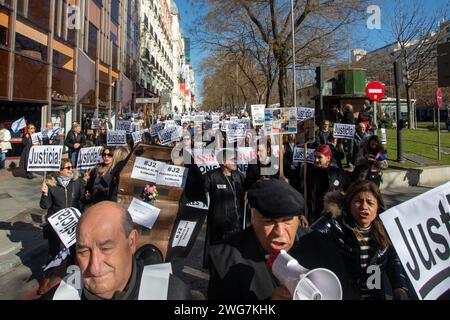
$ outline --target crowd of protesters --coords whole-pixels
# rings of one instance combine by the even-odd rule
[[[241,298],[245,299],[292,298],[288,292],[277,284],[267,269],[252,263],[264,261],[264,254],[272,254],[282,249],[295,254],[311,267],[324,266],[337,273],[346,284],[344,299],[383,299],[385,292],[381,289],[371,292],[364,283],[368,261],[374,256],[387,273],[394,291],[394,298],[403,299],[408,295],[404,272],[378,215],[386,208],[379,188],[383,171],[387,166],[387,154],[376,133],[376,126],[370,117],[369,104],[356,118],[351,105],[345,105],[342,112],[337,109],[334,119],[323,119],[315,133],[315,141],[308,144],[308,148],[314,148],[314,162],[308,163],[294,160],[294,150],[297,146],[295,134],[265,137],[263,127],[254,127],[248,113],[234,118],[249,120],[252,131],[246,132],[244,138],[231,143],[227,139],[227,132],[211,132],[211,114],[205,114],[203,124],[196,123],[192,117],[187,121],[172,116],[160,117],[147,124],[142,118],[130,119],[142,133],[142,142],[137,143],[161,145],[158,135],[151,134],[152,127],[173,122],[182,129],[181,134],[166,146],[181,150],[172,160],[175,165],[183,165],[197,171],[198,181],[187,181],[183,196],[189,201],[198,200],[209,203],[203,265],[212,274],[209,288],[210,298]],[[104,206],[107,201],[116,202],[121,171],[136,146],[128,133],[128,147],[112,147],[107,145],[107,132],[113,128],[107,123],[100,125],[89,142],[81,125],[75,122],[64,140],[70,156],[62,161],[60,171],[49,176],[42,184],[41,207],[48,212],[46,218],[64,208],[74,207],[84,211]],[[79,150],[89,145],[102,146],[101,161],[95,168],[79,173],[76,168]],[[208,143],[219,165],[202,174],[196,164],[196,150]],[[331,131],[334,121],[357,126],[354,139],[337,139]],[[43,235],[49,242],[48,262],[59,253],[61,242],[47,223]],[[239,147],[254,147],[255,153],[254,161],[243,167],[239,166]],[[34,144],[30,138],[36,127],[29,123],[23,142],[25,146],[21,161],[24,170],[28,151]],[[307,243],[314,243],[328,252],[335,249],[324,261],[323,254]],[[249,273],[233,270],[241,264],[251,269]],[[220,124],[231,120],[231,115],[220,115]],[[49,283],[43,283],[40,289],[41,294],[49,291]],[[360,219],[360,210],[368,211],[368,219]],[[54,144],[54,139],[49,138],[40,143]],[[303,238],[301,230],[309,232]],[[231,250],[232,243],[240,243]],[[280,151],[284,159],[280,163]],[[205,142],[205,131],[209,134]],[[244,253],[249,255],[242,261]],[[303,243],[300,251],[297,246]],[[149,130],[143,131],[149,125]]]

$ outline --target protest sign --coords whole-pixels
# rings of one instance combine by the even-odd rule
[[[212,122],[215,123],[219,123],[220,121],[220,116],[218,115],[212,115]]]
[[[203,116],[205,115],[195,115],[194,118],[194,122],[198,123],[202,123],[203,122],[205,117]]]
[[[126,131],[107,131],[107,146],[127,146]]]
[[[449,261],[450,247],[450,182],[447,183],[400,204],[382,213],[380,217],[392,243],[408,276],[411,283],[420,299],[429,300],[435,300],[450,288],[450,266]]]
[[[59,171],[61,163],[62,156],[63,146],[45,145],[47,146],[33,146],[30,151],[27,164],[27,171]]]
[[[340,138],[352,140],[354,139],[355,131],[355,125],[336,123],[335,122],[333,129],[333,136],[336,138]]]
[[[158,132],[158,135],[161,145],[165,145],[170,143],[178,139],[182,136],[182,130],[180,130],[178,126],[173,126],[175,127],[170,127],[166,129],[164,129]]]
[[[304,162],[304,147],[302,146],[296,146],[294,147],[293,156],[293,162]],[[315,149],[309,149],[308,147],[307,152],[307,160],[306,158],[307,163],[314,164],[314,155]]]
[[[141,225],[149,229],[151,229],[156,221],[159,215],[160,209],[145,202],[135,198],[134,197],[128,208],[128,211],[130,214],[134,223]]]
[[[33,144],[37,143],[41,143],[42,142],[42,138],[43,136],[41,132],[36,133],[32,134],[31,135],[32,142]]]
[[[75,208],[66,208],[59,211],[48,218],[48,221],[55,231],[63,244],[66,248],[70,248],[76,241],[76,228],[81,214],[79,210]]]
[[[265,112],[265,122],[264,124],[266,135],[277,135],[284,134],[297,133],[297,108],[269,108],[264,110]]]
[[[383,145],[386,145],[387,143],[387,139],[386,130],[385,128],[381,128],[381,141]]]
[[[315,110],[314,108],[310,108],[298,107],[297,110],[297,120],[300,121],[304,121],[315,117]]]
[[[154,137],[158,135],[159,131],[160,131],[164,129],[164,123],[162,122],[154,124],[151,127],[150,133],[152,137]]]
[[[142,140],[142,136],[144,132],[145,131],[134,131],[136,132],[132,132],[132,136],[134,144],[135,145],[141,142]]]
[[[172,165],[166,164],[164,163],[159,169],[158,175],[157,177],[156,184],[158,184],[180,188],[184,188],[186,181],[188,172],[188,168]]]
[[[97,118],[93,118],[95,119],[92,119],[91,125],[91,129],[95,130],[98,129],[99,129],[100,124],[100,120]]]
[[[188,244],[194,230],[197,223],[194,221],[180,220],[176,229],[172,243],[172,247],[176,247],[178,246],[182,247],[186,247]]]
[[[187,206],[198,209],[204,210],[208,210],[208,208],[207,204],[204,203],[199,201],[193,201],[191,202],[186,204],[186,206]]]
[[[254,126],[260,126],[264,125],[264,118],[265,120],[264,113],[265,105],[252,105],[251,108],[252,121]]]
[[[116,129],[118,131],[126,131],[126,133],[130,133],[131,129],[131,121],[125,120],[117,120],[117,124]]]
[[[101,147],[91,147],[87,148],[81,148],[78,154],[77,167],[77,169],[81,170],[85,170],[96,167],[98,163],[102,162],[102,160],[101,153],[103,148]]]
[[[136,179],[147,181],[151,182],[156,183],[158,173],[160,167],[165,163],[158,161],[141,157],[136,157],[131,176],[131,178]]]
[[[44,272],[47,270],[60,266],[63,261],[70,255],[70,250],[64,247],[56,256],[56,257],[45,266],[43,270]]]
[[[181,115],[177,114],[176,113],[173,117],[173,120],[176,121],[181,121],[182,119]]]
[[[142,125],[138,122],[131,122],[130,126],[130,130],[131,134],[133,132],[139,131],[141,126]]]

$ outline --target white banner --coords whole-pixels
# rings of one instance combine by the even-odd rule
[[[81,148],[78,154],[77,167],[77,169],[85,170],[87,169],[94,168],[96,167],[98,163],[102,162],[102,158],[101,155],[103,148],[101,147],[90,147],[88,148]]]
[[[158,135],[161,145],[166,145],[178,139],[182,136],[182,128],[180,131],[180,127],[176,126],[172,127],[165,129],[158,132]]]
[[[158,161],[141,157],[136,157],[134,165],[131,176],[131,178],[136,179],[147,181],[151,182],[156,183],[157,178],[159,169],[165,163]]]
[[[157,177],[156,184],[158,184],[180,188],[184,188],[186,181],[187,177],[188,169],[183,167],[172,165],[164,164],[159,168],[159,172]]]
[[[260,126],[264,125],[264,113],[265,105],[252,105],[251,108],[252,121],[254,126]]]
[[[354,139],[355,131],[355,125],[336,123],[335,122],[333,129],[333,136],[336,138],[342,138],[352,140]]]
[[[195,115],[194,118],[194,122],[201,123],[203,123],[205,116],[203,115]]]
[[[60,171],[63,148],[62,144],[61,146],[45,145],[47,146],[34,146],[30,149],[27,165],[27,171]]]
[[[107,131],[107,146],[127,146],[126,131],[122,131]]]
[[[128,211],[130,214],[134,223],[141,225],[149,229],[151,229],[156,221],[159,215],[160,209],[145,202],[135,198],[134,197],[128,208]]]
[[[67,208],[59,211],[48,218],[48,221],[58,235],[61,241],[66,248],[70,248],[76,241],[76,228],[81,214],[79,210],[75,208]]]
[[[130,133],[131,127],[131,121],[127,120],[118,120],[116,130],[119,131],[126,131],[126,133]]]
[[[141,142],[142,142],[142,136],[144,132],[145,131],[134,131],[136,132],[132,132],[132,136],[134,144],[135,145]]]
[[[296,162],[304,162],[304,147],[302,146],[295,146],[294,148],[293,157],[293,161]],[[309,149],[308,147],[307,152],[307,160],[306,158],[307,163],[314,164],[314,155],[315,149]]]
[[[189,241],[197,223],[193,221],[180,220],[176,229],[172,243],[172,247],[185,247],[188,245]]]
[[[419,298],[427,300],[435,300],[450,288],[450,265],[449,261],[450,251],[450,182],[443,185],[396,206],[384,212],[380,216],[407,274]]]
[[[218,115],[212,115],[212,122],[215,123],[219,123],[220,121],[220,116]]]

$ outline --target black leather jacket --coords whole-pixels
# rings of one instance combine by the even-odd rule
[[[393,290],[397,288],[401,288],[408,291],[407,278],[406,274],[395,250],[392,245],[382,248],[378,245],[372,243],[369,252],[369,260],[367,268],[362,269],[360,263],[360,249],[358,241],[354,232],[351,227],[347,214],[343,208],[343,195],[339,192],[331,192],[325,196],[325,214],[311,226],[312,229],[329,236],[337,243],[346,266],[348,278],[350,284],[356,292],[359,292],[360,284],[367,281],[367,279],[373,275],[374,271],[366,269],[376,264],[380,267],[381,275],[387,275]],[[372,289],[370,299],[385,299],[385,289],[383,285],[383,278],[380,279],[381,286],[380,289]]]

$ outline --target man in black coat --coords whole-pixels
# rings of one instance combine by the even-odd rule
[[[283,167],[284,175],[289,181],[290,185],[297,189],[299,186],[298,176],[299,164],[298,162],[294,163],[293,158],[294,151],[295,145],[295,134],[288,134],[288,140],[284,144],[284,148]]]
[[[208,299],[264,300],[269,299],[280,284],[267,267],[265,255],[269,254],[282,249],[289,251],[294,243],[299,222],[298,217],[303,208],[303,197],[285,182],[278,179],[270,179],[257,181],[248,192],[248,199],[251,210],[252,227],[236,235],[224,243],[213,246],[210,251],[210,278],[208,292]]]
[[[69,159],[71,159],[73,165],[75,166],[77,165],[78,151],[86,145],[86,137],[81,131],[81,125],[77,123],[75,123],[72,128],[73,129],[68,132],[65,142],[65,144],[68,148],[69,154]]]

